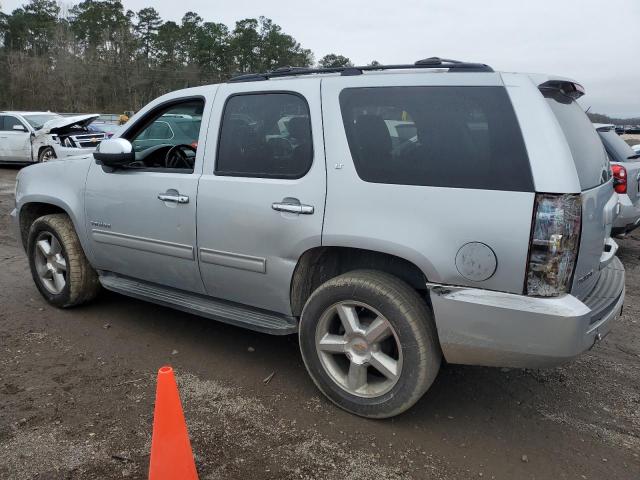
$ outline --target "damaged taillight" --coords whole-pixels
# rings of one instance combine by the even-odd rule
[[[556,296],[568,291],[576,262],[578,251],[581,227],[581,199],[579,194],[537,194],[535,199],[534,214],[530,244],[526,283],[526,294],[533,296]]]

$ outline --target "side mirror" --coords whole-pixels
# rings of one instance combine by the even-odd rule
[[[113,168],[121,167],[135,160],[135,156],[132,145],[128,140],[120,138],[114,139],[106,139],[101,141],[93,155],[97,162],[102,165]]]
[[[17,131],[26,132],[27,130],[25,126],[20,124],[16,124],[11,128],[15,131]]]

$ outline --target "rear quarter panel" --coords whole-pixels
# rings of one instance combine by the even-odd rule
[[[323,79],[322,90],[327,166],[327,198],[323,238],[323,246],[345,246],[389,253],[410,261],[420,268],[430,282],[466,286],[517,293],[523,290],[534,196],[533,192],[508,192],[470,189],[382,184],[364,182],[357,174],[350,152],[340,111],[339,94],[343,88],[358,86],[416,85],[501,85],[500,76],[491,74],[447,74],[438,74],[358,76],[349,78]],[[497,269],[491,278],[476,282],[468,280],[460,275],[455,265],[456,253],[467,242],[483,242],[493,250],[497,258]]]

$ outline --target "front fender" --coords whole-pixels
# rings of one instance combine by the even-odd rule
[[[88,158],[79,158],[62,162],[50,162],[28,166],[21,170],[17,178],[18,184],[16,191],[16,210],[18,220],[25,206],[33,204],[42,204],[54,206],[66,212],[73,224],[86,255],[90,257],[89,244],[86,234],[84,208],[84,193],[87,174],[92,160]]]

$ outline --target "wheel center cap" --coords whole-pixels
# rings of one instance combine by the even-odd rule
[[[365,339],[360,337],[356,337],[349,342],[348,346],[348,350],[351,354],[350,356],[351,360],[357,363],[364,363],[368,361],[370,356],[370,347],[368,343]]]

